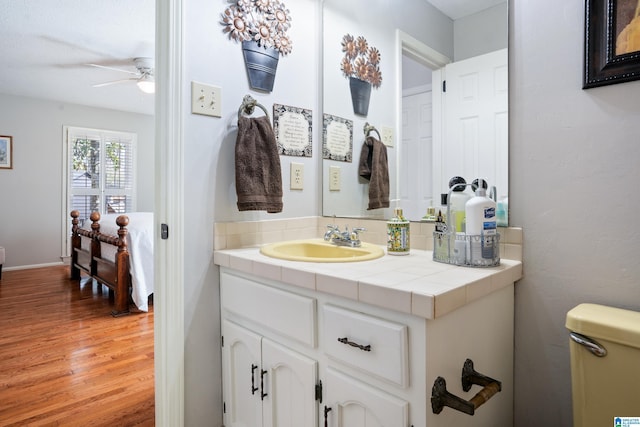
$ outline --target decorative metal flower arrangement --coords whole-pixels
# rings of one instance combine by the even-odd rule
[[[283,55],[288,55],[292,50],[292,41],[286,33],[291,26],[291,20],[290,11],[286,7],[284,3],[278,0],[238,0],[236,4],[228,7],[222,14],[222,24],[224,28],[223,32],[229,34],[229,38],[239,42],[248,41],[254,41],[264,48],[273,48]]]
[[[364,37],[360,36],[356,38],[350,34],[345,34],[342,40],[342,50],[345,54],[341,62],[341,69],[346,78],[353,77],[369,83],[375,88],[379,88],[382,82],[382,74],[379,67],[381,56],[379,50],[373,46],[369,46],[367,41]]]
[[[341,62],[341,69],[343,73],[349,80],[353,108],[355,114],[366,116],[368,112],[371,91],[371,87],[380,88],[382,81],[382,74],[380,70],[380,64],[381,56],[378,49],[369,45],[366,39],[361,36],[355,38],[350,34],[345,34],[342,40],[342,49],[344,56]]]

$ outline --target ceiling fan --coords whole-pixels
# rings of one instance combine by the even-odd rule
[[[133,71],[91,63],[86,65],[130,74],[134,77],[96,84],[92,87],[100,87],[127,82],[134,81],[140,90],[146,93],[155,93],[154,68],[154,62],[152,58],[144,57],[139,57],[132,59],[137,71]]]

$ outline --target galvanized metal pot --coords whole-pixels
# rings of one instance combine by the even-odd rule
[[[251,88],[264,91],[271,92],[273,88],[279,57],[279,50],[272,48],[260,47],[256,41],[242,41],[243,54]]]
[[[354,77],[349,78],[350,85],[351,95],[354,113],[360,115],[366,116],[368,112],[371,90],[371,84],[367,82]]]

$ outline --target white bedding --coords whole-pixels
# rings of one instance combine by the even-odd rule
[[[127,243],[130,256],[130,268],[132,280],[132,298],[138,309],[142,311],[148,311],[148,298],[154,291],[154,278],[153,241],[154,237],[153,230],[153,212],[132,212],[124,214],[129,217]],[[116,218],[123,214],[106,214],[101,216],[100,223],[100,232],[104,234],[117,235],[118,226],[116,224]],[[114,245],[101,244],[101,256],[105,259],[114,260],[117,249]],[[91,220],[87,219],[81,228],[91,230]],[[82,246],[87,249],[89,244],[83,241]]]

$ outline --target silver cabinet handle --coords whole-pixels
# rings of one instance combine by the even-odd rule
[[[337,340],[342,343],[353,347],[358,348],[363,351],[369,352],[372,350],[371,345],[363,345],[349,340],[347,336],[342,338],[338,338]]]
[[[571,332],[570,337],[573,341],[583,346],[590,352],[596,356],[603,357],[607,355],[607,350],[600,344],[596,341],[588,337],[575,332]]]

